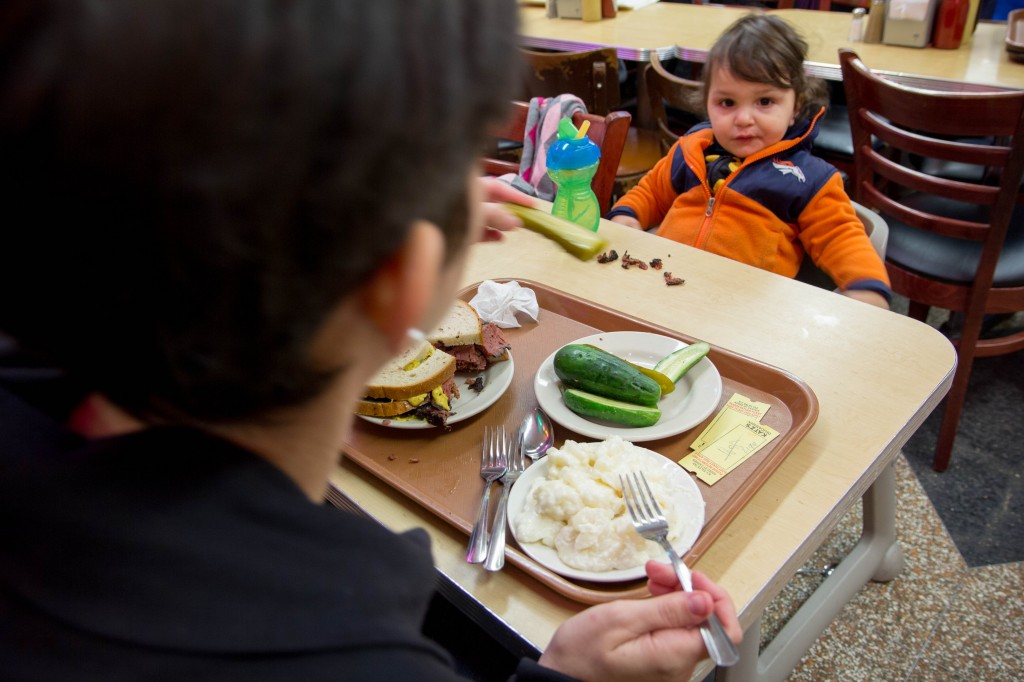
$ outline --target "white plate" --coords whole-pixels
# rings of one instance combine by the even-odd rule
[[[677,435],[701,423],[717,407],[723,391],[721,375],[708,357],[703,358],[676,383],[676,389],[661,400],[658,406],[663,411],[660,420],[651,427],[627,427],[609,422],[588,419],[571,411],[564,405],[561,394],[562,385],[553,369],[554,352],[540,366],[535,376],[534,390],[541,408],[557,423],[580,434],[602,440],[614,435],[633,442],[643,442]],[[591,344],[640,366],[652,368],[663,358],[678,349],[690,345],[682,341],[661,335],[643,332],[606,332],[578,339],[572,343]]]
[[[683,556],[695,543],[704,524],[705,505],[697,484],[689,474],[675,462],[652,451],[646,451],[651,460],[648,471],[658,469],[664,472],[673,491],[676,504],[693,516],[699,515],[699,523],[693,524],[674,546],[679,555]],[[532,558],[540,564],[565,577],[595,582],[619,582],[641,579],[646,576],[643,563],[633,568],[600,572],[586,571],[572,568],[562,562],[556,550],[541,543],[519,543],[520,547]],[[535,482],[546,477],[549,459],[542,459],[528,467],[513,486],[509,494],[507,514],[510,529],[515,536],[515,521],[525,505],[527,497]],[[668,561],[667,555],[656,559]]]
[[[473,372],[456,372],[454,380],[461,396],[452,400],[451,409],[447,424],[454,424],[474,416],[489,407],[503,395],[510,385],[514,374],[514,362],[511,351],[508,351],[508,360],[494,363],[481,373]],[[409,419],[379,418],[362,415],[356,415],[367,421],[395,429],[427,429],[436,427],[421,419]],[[465,382],[482,375],[484,380],[484,388],[479,392],[472,390]]]

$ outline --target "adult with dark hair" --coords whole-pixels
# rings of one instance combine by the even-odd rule
[[[428,328],[449,305],[469,243],[481,237],[484,223],[508,228],[510,218],[484,201],[513,198],[508,191],[477,179],[474,159],[514,80],[516,3],[443,0],[318,1],[314,0],[17,0],[0,5],[0,186],[7,215],[0,258],[0,331],[66,373],[73,409],[0,390],[0,650],[4,680],[140,679],[453,680],[451,657],[420,633],[433,585],[428,539],[422,531],[399,534],[322,504],[356,401],[368,376],[405,345],[408,328]],[[697,593],[681,593],[668,565],[648,566],[652,599],[595,606],[563,624],[539,662],[522,661],[518,679],[687,679],[705,651],[696,625],[714,610],[737,640],[740,632],[730,601],[721,589],[697,573]]]

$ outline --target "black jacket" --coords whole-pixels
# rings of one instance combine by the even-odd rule
[[[435,581],[427,536],[422,530],[397,535],[374,523],[310,501],[282,472],[250,453],[199,431],[182,428],[157,428],[116,438],[87,442],[0,389],[0,658],[3,680],[358,680],[456,680],[450,655],[420,633]],[[567,680],[525,659],[520,665],[518,679]]]

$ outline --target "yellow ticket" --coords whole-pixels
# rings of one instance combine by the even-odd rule
[[[735,392],[712,421],[689,447],[696,451],[703,450],[706,446],[716,441],[724,434],[739,426],[745,424],[748,420],[759,422],[764,415],[770,409],[770,404],[755,401]]]
[[[712,485],[778,436],[779,432],[754,420],[748,420],[744,423],[736,426],[700,451],[694,452],[681,459],[679,463],[707,484]]]

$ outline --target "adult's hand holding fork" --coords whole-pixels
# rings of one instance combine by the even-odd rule
[[[646,566],[649,589],[654,596],[649,599],[615,601],[589,608],[565,622],[556,632],[540,660],[540,664],[582,680],[600,680],[610,682],[641,679],[654,681],[689,680],[697,663],[706,656],[704,642],[698,627],[713,613],[717,615],[733,642],[740,642],[742,634],[731,600],[725,591],[699,572],[693,574],[694,592],[683,592],[671,566],[651,560]]]

